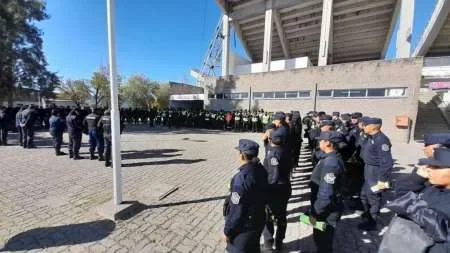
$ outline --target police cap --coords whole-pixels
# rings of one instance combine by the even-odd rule
[[[259,151],[259,145],[255,142],[251,140],[245,139],[240,139],[239,141],[239,145],[235,148],[238,150],[242,153],[245,154],[255,156],[257,156]]]
[[[315,138],[318,140],[327,140],[331,141],[335,143],[339,143],[343,141],[343,138],[341,134],[337,132],[333,131],[330,131],[326,132],[321,132],[319,136]]]
[[[450,133],[425,133],[424,136],[424,145],[426,146],[436,144],[440,144],[446,146],[450,146]]]
[[[429,158],[421,159],[419,161],[419,165],[427,165],[434,166],[442,168],[446,168],[450,167],[450,149],[446,148],[439,148],[434,151],[433,158]]]

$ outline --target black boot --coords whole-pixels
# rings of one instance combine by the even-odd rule
[[[84,159],[84,158],[78,155],[74,155],[74,158],[72,159],[76,160],[80,160]]]
[[[103,155],[99,155],[99,156],[98,160],[101,161],[105,161],[104,156]]]
[[[90,160],[92,160],[96,159],[95,155],[92,153],[90,155]]]
[[[370,231],[376,230],[377,225],[376,221],[377,220],[370,215],[367,215],[363,220],[363,222],[358,225],[359,230]]]
[[[111,162],[106,161],[105,163],[105,167],[111,167],[112,163],[111,165]]]

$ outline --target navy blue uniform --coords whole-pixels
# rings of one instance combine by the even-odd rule
[[[381,192],[371,189],[372,187],[376,186],[379,181],[384,182],[389,181],[393,166],[393,161],[391,153],[391,144],[389,138],[381,132],[379,132],[374,135],[368,137],[365,145],[363,148],[363,155],[365,163],[364,172],[364,177],[365,181],[363,187],[361,195],[361,199],[365,211],[370,213],[372,218],[376,218],[379,213],[381,202]]]
[[[89,148],[91,159],[94,159],[94,153],[96,148],[97,148],[100,160],[101,159],[103,159],[104,146],[104,142],[103,135],[102,133],[103,129],[98,127],[98,123],[100,120],[100,116],[95,113],[90,113],[92,114],[87,115],[85,119],[84,120],[84,125],[88,128],[89,142]]]
[[[277,228],[275,239],[275,244],[280,245],[285,237],[287,222],[286,215],[287,217],[287,205],[292,192],[290,180],[291,165],[291,161],[289,156],[281,146],[272,146],[269,143],[266,147],[266,156],[264,160],[264,166],[268,175],[268,191],[267,216],[266,225],[263,232],[265,242],[273,243],[274,237],[274,223],[276,220]]]
[[[105,113],[105,115],[100,119],[98,123],[98,127],[103,130],[103,135],[105,147],[105,151],[104,155],[105,161],[105,166],[107,166],[107,167],[111,165],[111,149],[112,145],[111,130],[111,119],[109,113]]]
[[[37,117],[36,112],[33,107],[29,107],[29,108],[23,111],[22,114],[22,120],[21,125],[24,137],[23,146],[25,148],[31,148],[35,146],[33,146],[34,134],[34,125],[36,121]]]
[[[224,233],[229,239],[227,246],[228,252],[238,253],[251,252],[260,252],[259,240],[265,223],[265,212],[267,181],[267,174],[263,166],[259,163],[248,163],[241,166],[237,174],[232,178],[228,205],[225,212],[225,222]]]
[[[60,116],[52,115],[49,120],[49,131],[53,139],[53,146],[55,150],[55,152],[58,156],[61,152],[61,147],[63,139],[63,133],[65,128],[65,124],[63,119]]]
[[[76,115],[74,110],[73,110],[67,115],[66,119],[67,131],[69,135],[69,143],[68,147],[70,158],[74,158],[79,157],[79,152],[81,145],[82,137],[82,133],[83,129],[82,120],[80,115]]]
[[[340,155],[335,151],[328,153],[324,153],[323,157],[314,168],[310,183],[311,191],[311,211],[310,215],[320,221],[325,221],[327,226],[324,232],[314,229],[313,232],[313,237],[318,249],[318,253],[328,253],[332,252],[333,239],[334,231],[340,218],[342,210],[341,187],[342,187],[341,183],[344,171],[344,164]]]

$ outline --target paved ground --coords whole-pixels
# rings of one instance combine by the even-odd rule
[[[112,171],[99,162],[90,160],[72,161],[65,157],[55,157],[50,147],[49,136],[45,133],[39,133],[36,142],[39,148],[31,150],[25,150],[16,146],[0,147],[0,251],[61,252],[224,252],[222,205],[229,180],[237,168],[235,146],[239,138],[260,139],[260,134],[241,134],[203,130],[149,131],[136,127],[122,136],[124,193],[126,200],[136,200],[143,204],[140,212],[126,220],[114,223],[97,215],[95,208],[112,198]],[[313,251],[310,228],[297,222],[298,212],[304,210],[309,203],[307,181],[304,176],[308,176],[307,152],[302,152],[300,166],[293,175],[293,196],[288,207],[289,221],[286,242],[286,252]],[[375,252],[380,239],[378,233],[364,234],[356,229],[359,218],[357,214],[346,215],[338,228],[336,244],[337,252]],[[407,172],[420,154],[420,144],[394,146],[394,155],[398,160],[396,166],[398,171]],[[177,191],[162,201],[158,201],[158,195],[175,186],[180,187]],[[83,145],[82,152],[87,158],[87,145]],[[88,137],[83,136],[84,144]],[[11,144],[15,143],[13,134]]]

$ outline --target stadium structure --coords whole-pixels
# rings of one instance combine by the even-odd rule
[[[309,111],[321,111],[360,112],[364,114],[383,118],[385,130],[393,141],[408,142],[414,137],[420,139],[425,131],[449,131],[448,105],[450,101],[450,14],[450,0],[438,0],[420,41],[414,50],[411,44],[414,20],[414,0],[215,0],[223,13],[200,69],[190,71],[204,89],[203,99],[205,108],[231,110],[242,109],[253,110],[284,111],[299,110],[304,114]],[[246,53],[246,57],[239,56],[230,50],[230,38],[233,33],[238,37]],[[395,56],[387,61],[386,56],[391,43],[395,43]]]

